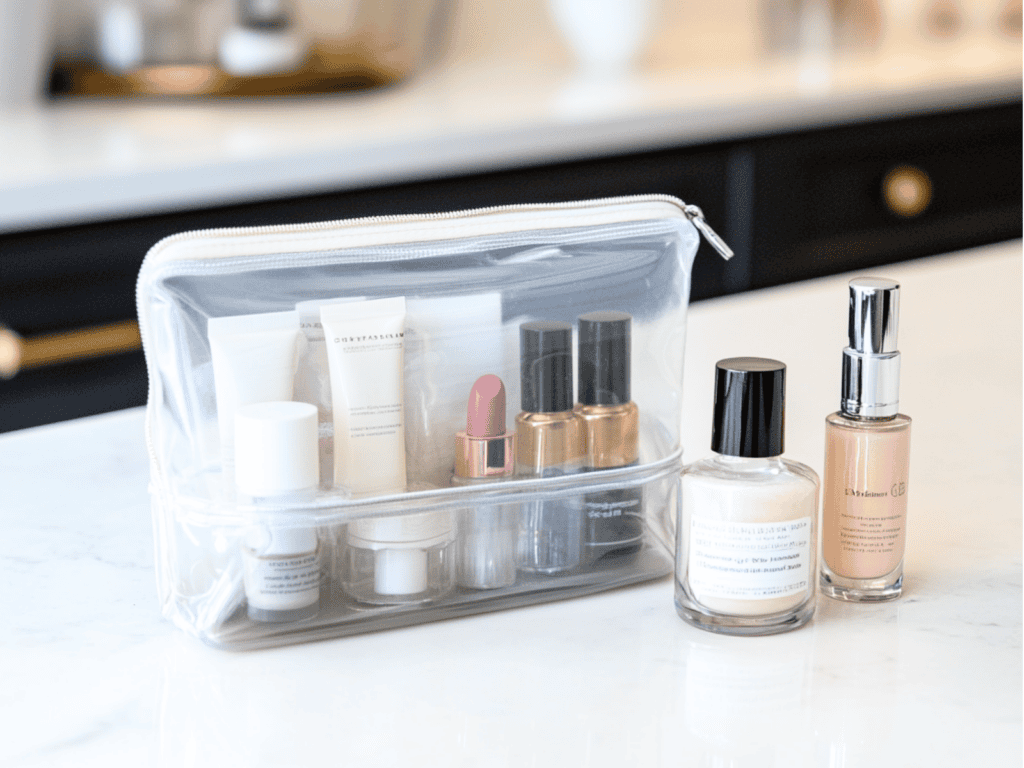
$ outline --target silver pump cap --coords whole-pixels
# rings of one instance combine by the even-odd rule
[[[841,411],[848,415],[867,418],[888,418],[897,415],[899,407],[900,354],[897,349],[900,286],[897,282],[883,278],[862,277],[850,280],[849,335],[849,346],[843,351]]]

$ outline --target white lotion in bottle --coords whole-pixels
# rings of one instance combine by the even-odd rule
[[[716,387],[712,445],[715,456],[694,463],[685,468],[682,481],[682,519],[677,527],[676,606],[681,617],[690,624],[709,631],[743,635],[771,634],[803,626],[814,612],[818,477],[808,466],[782,458],[786,365],[774,360],[746,357],[723,360],[716,365]]]

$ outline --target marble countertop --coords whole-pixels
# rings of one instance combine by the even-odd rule
[[[915,36],[888,35],[877,50],[835,56],[765,55],[751,37],[759,22],[752,15],[756,4],[742,0],[725,0],[716,13],[690,13],[684,4],[673,10],[640,66],[616,75],[587,76],[578,72],[537,5],[528,24],[498,2],[495,18],[454,25],[466,29],[441,64],[399,85],[377,91],[320,97],[200,102],[63,102],[0,117],[4,161],[0,165],[0,232],[347,189],[759,135],[840,123],[1008,101],[1021,97],[1021,40],[976,32],[949,43],[929,43]]]
[[[721,637],[688,627],[674,613],[671,578],[581,599],[276,650],[232,654],[207,648],[161,620],[154,587],[142,410],[132,410],[0,436],[0,596],[1,764],[5,766],[307,766],[311,765],[534,766],[710,765],[851,768],[855,766],[1020,766],[1022,756],[1021,543],[1022,245],[1017,241],[876,270],[902,282],[902,410],[915,419],[904,598],[882,605],[846,605],[819,596],[815,619],[802,630],[765,638]],[[776,357],[788,363],[787,455],[822,470],[824,416],[836,408],[840,352],[845,343],[846,277],[839,276],[697,304],[689,320],[684,437],[691,459],[707,454],[714,360],[749,353]]]

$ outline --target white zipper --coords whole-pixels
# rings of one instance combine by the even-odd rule
[[[137,308],[142,346],[146,351],[149,321],[143,285],[157,268],[175,261],[281,254],[284,244],[276,236],[287,238],[289,252],[328,250],[475,237],[512,232],[634,222],[650,219],[687,218],[725,260],[731,259],[734,253],[706,222],[700,208],[668,195],[637,195],[613,198],[546,204],[524,204],[497,206],[443,213],[381,216],[301,224],[192,230],[162,239],[149,250],[142,263],[137,284]],[[145,438],[151,464],[151,482],[161,494],[162,478],[152,436],[154,373],[150,354],[146,354],[147,375],[150,383],[145,422]],[[451,227],[440,226],[436,222],[459,222]],[[265,236],[257,243],[253,243],[252,236]],[[521,216],[527,212],[537,213],[535,217]]]
[[[547,204],[519,204],[431,214],[392,215],[301,224],[195,230],[167,237],[155,244],[146,255],[140,271],[140,278],[157,265],[174,260],[223,258],[233,256],[281,253],[281,248],[274,236],[286,236],[290,252],[360,247],[451,239],[541,229],[557,229],[590,224],[611,224],[661,218],[685,218],[691,221],[725,260],[731,258],[734,253],[707,224],[700,208],[668,195],[640,195],[607,199]],[[462,221],[456,228],[444,228],[433,222]],[[261,243],[255,245],[250,238],[255,235],[265,236]],[[539,216],[532,218],[520,216],[525,212],[535,212]]]

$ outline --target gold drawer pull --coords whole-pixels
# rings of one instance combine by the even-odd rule
[[[23,338],[10,329],[0,326],[0,378],[9,379],[22,370],[141,350],[141,339],[137,323],[134,319],[64,332],[44,334]]]
[[[918,167],[910,165],[900,165],[889,171],[883,179],[882,190],[885,203],[892,212],[904,218],[911,218],[919,215],[927,209],[932,199],[932,183],[927,173]]]

